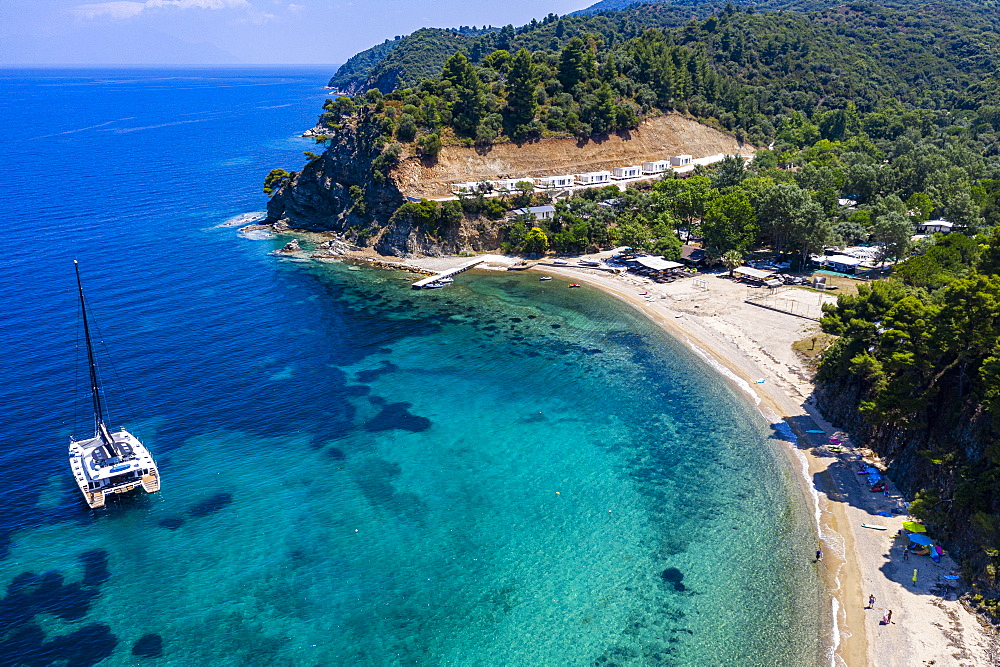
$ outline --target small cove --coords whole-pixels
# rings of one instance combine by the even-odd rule
[[[0,581],[20,601],[8,627],[43,637],[17,646],[60,648],[60,637],[79,636],[69,649],[82,664],[128,664],[140,653],[147,664],[813,664],[819,661],[820,584],[808,557],[815,539],[791,471],[766,425],[717,373],[639,314],[599,292],[514,274],[469,272],[441,291],[413,292],[402,274],[331,264],[298,264],[267,256],[280,241],[248,241],[220,223],[261,206],[260,181],[271,166],[294,168],[309,143],[294,136],[313,119],[323,97],[323,77],[293,71],[205,71],[182,90],[166,86],[155,74],[59,73],[60,104],[76,107],[80,129],[105,122],[108,105],[147,94],[149,107],[125,109],[116,118],[141,114],[136,120],[33,143],[39,128],[18,125],[17,160],[34,176],[50,167],[53,148],[83,157],[65,166],[59,185],[31,180],[24,196],[50,203],[18,222],[8,262],[15,286],[3,328],[18,363],[1,398],[12,408],[2,482],[13,510],[1,520]],[[113,394],[112,408],[149,445],[160,463],[165,488],[157,496],[135,496],[95,514],[84,509],[65,472],[65,438],[87,420],[72,417],[75,349],[69,257],[78,256],[128,401]],[[37,91],[55,75],[49,71],[13,82],[13,103],[47,99]],[[229,106],[242,120],[239,134],[224,117],[176,126],[185,114]],[[12,464],[28,455],[42,474],[14,475]],[[103,193],[88,188],[94,172],[107,175]],[[108,209],[109,189],[122,204]]]

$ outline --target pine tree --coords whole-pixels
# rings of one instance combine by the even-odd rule
[[[457,52],[447,61],[442,74],[442,78],[450,82],[455,90],[455,98],[451,105],[454,128],[460,133],[467,135],[474,135],[485,113],[486,107],[486,86],[480,78],[475,68],[462,52]]]
[[[530,53],[523,48],[514,55],[507,81],[507,105],[505,113],[509,127],[514,128],[514,136],[526,133],[526,126],[534,120],[537,107],[537,101],[535,93],[537,78]]]
[[[581,38],[573,37],[562,50],[560,58],[558,78],[564,89],[569,92],[579,83],[586,80],[589,76],[589,55],[586,51],[585,44]]]

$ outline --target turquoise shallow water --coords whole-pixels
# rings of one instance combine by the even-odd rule
[[[62,148],[96,160],[120,195],[113,215],[71,163],[49,208],[20,225],[6,265],[17,281],[0,328],[17,360],[0,398],[11,408],[0,459],[0,494],[7,505],[0,554],[0,665],[70,660],[75,664],[224,665],[810,665],[821,661],[820,584],[810,559],[815,533],[778,442],[760,416],[704,363],[629,307],[597,292],[517,274],[469,272],[443,290],[413,292],[406,275],[337,264],[301,264],[267,256],[280,241],[251,243],[216,225],[234,214],[260,207],[258,165],[287,164],[304,148],[292,130],[308,123],[322,80],[287,73],[222,71],[191,78],[78,74],[55,87],[81,108],[79,128],[98,124],[114,96],[157,95],[157,113],[122,128],[160,126],[227,105],[256,127],[253,142],[240,144],[231,117],[166,127],[175,134],[131,143],[146,130],[97,136],[76,131]],[[129,400],[109,390],[114,412],[153,449],[164,480],[161,494],[132,496],[98,513],[86,510],[65,469],[65,436],[85,431],[86,420],[72,415],[74,338],[70,255],[82,254],[93,306]],[[52,166],[26,128],[16,150],[27,171]],[[158,168],[136,172],[115,167],[135,151],[147,151]],[[42,84],[19,79],[16,90],[33,100]],[[31,238],[52,249],[41,259],[31,251]]]

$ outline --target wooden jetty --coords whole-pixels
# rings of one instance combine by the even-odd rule
[[[421,289],[440,280],[459,274],[482,263],[484,260],[480,259],[476,259],[459,266],[442,272],[420,280],[412,284],[412,289]]]

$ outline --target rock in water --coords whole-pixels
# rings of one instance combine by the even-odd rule
[[[298,239],[293,239],[280,249],[276,251],[276,254],[290,254],[300,252],[302,250],[300,245]]]

